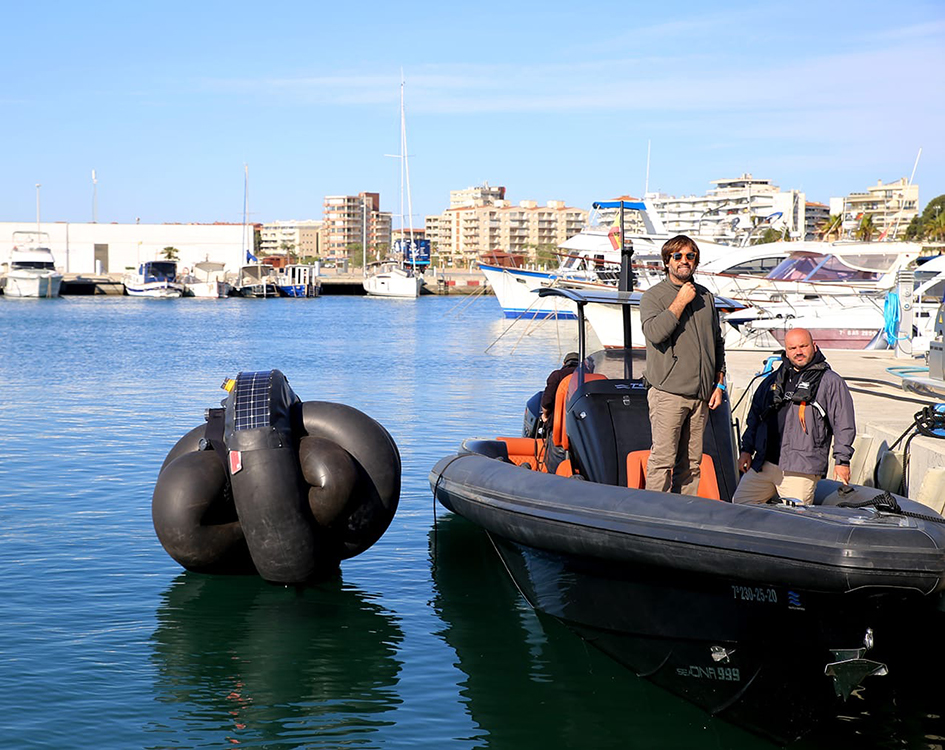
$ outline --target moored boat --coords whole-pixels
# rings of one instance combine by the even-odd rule
[[[131,296],[155,298],[177,298],[182,296],[184,291],[184,284],[177,278],[177,262],[170,260],[155,260],[141,263],[136,272],[126,274],[123,278],[123,284],[127,295]]]
[[[468,441],[432,469],[429,482],[440,504],[485,529],[515,583],[531,605],[561,622],[627,667],[722,718],[778,740],[792,740],[809,729],[815,719],[834,715],[844,697],[869,694],[870,677],[898,668],[877,658],[881,645],[899,642],[919,619],[931,615],[945,588],[945,525],[939,514],[917,503],[870,488],[820,481],[813,507],[796,506],[789,501],[761,506],[731,504],[737,478],[733,429],[727,402],[710,414],[698,497],[644,490],[645,466],[651,441],[645,384],[641,377],[643,353],[628,347],[587,354],[584,333],[584,307],[599,300],[623,306],[628,322],[631,294],[545,289],[569,299],[578,309],[580,365],[558,388],[552,434],[544,440],[536,434],[537,397],[530,400],[522,436]]]
[[[16,297],[50,298],[59,297],[63,274],[56,270],[52,253],[44,243],[48,243],[48,234],[41,232],[31,232],[15,231],[13,235],[13,244],[6,266],[5,273],[0,281],[5,296]]]

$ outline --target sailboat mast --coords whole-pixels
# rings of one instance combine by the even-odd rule
[[[401,89],[401,142],[402,164],[402,178],[406,184],[407,208],[407,214],[409,230],[409,244],[411,255],[411,263],[414,273],[416,273],[416,249],[414,241],[414,235],[412,219],[412,205],[410,189],[409,166],[407,146],[405,117],[404,96],[404,89],[405,83],[402,76]]]

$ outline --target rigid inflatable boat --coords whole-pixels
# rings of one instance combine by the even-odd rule
[[[578,311],[580,365],[557,390],[552,434],[543,439],[535,434],[538,394],[528,403],[522,437],[466,440],[458,452],[437,462],[429,479],[439,503],[485,529],[519,590],[533,607],[554,617],[636,672],[730,721],[782,741],[798,737],[820,716],[835,715],[840,701],[863,689],[864,679],[897,668],[882,649],[903,643],[916,617],[932,617],[945,583],[945,526],[941,517],[926,506],[870,488],[819,481],[814,505],[806,507],[787,501],[760,506],[730,503],[737,481],[735,436],[727,401],[709,415],[698,497],[642,490],[651,438],[641,353],[629,348],[586,353],[583,306],[599,302],[629,306],[639,303],[635,293],[546,289],[575,303]],[[913,660],[927,658],[917,649]]]
[[[258,572],[266,581],[284,584],[300,583],[335,572],[340,561],[366,551],[385,532],[396,510],[400,491],[401,461],[396,445],[384,427],[358,410],[342,404],[300,400],[280,370],[243,372],[223,383],[228,392],[223,408],[207,409],[206,422],[184,435],[170,451],[159,473],[152,501],[152,517],[158,538],[172,558],[189,570],[212,573]]]

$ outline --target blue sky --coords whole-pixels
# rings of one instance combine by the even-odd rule
[[[399,162],[385,156],[399,151],[399,91],[401,70],[406,82],[407,133],[414,222],[448,207],[449,191],[483,183],[506,186],[509,200],[560,200],[585,209],[595,200],[643,193],[650,142],[649,188],[676,195],[703,194],[712,180],[750,173],[820,201],[909,175],[921,147],[916,177],[922,206],[945,189],[945,2],[926,2],[626,2],[408,3],[232,2],[51,3],[4,3],[5,34],[0,54],[0,221],[34,220],[39,182],[43,221],[92,220],[92,169],[96,169],[99,222],[187,222],[242,221],[243,165],[248,165],[250,220],[321,219],[324,195],[380,191],[383,209],[399,214]]]

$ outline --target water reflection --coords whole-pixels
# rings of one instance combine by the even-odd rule
[[[587,645],[554,620],[533,612],[517,592],[483,531],[457,515],[442,515],[430,537],[435,587],[433,606],[446,625],[439,634],[456,651],[458,668],[466,675],[461,690],[471,716],[483,732],[482,738],[489,746],[522,748],[567,747],[712,747],[741,748],[768,747],[767,743],[709,717],[697,709],[646,683]]]
[[[158,624],[151,639],[159,700],[169,705],[172,718],[147,729],[166,738],[154,741],[160,747],[173,737],[174,744],[212,745],[266,742],[303,742],[309,747],[333,747],[340,736],[370,746],[374,733],[393,722],[387,715],[400,701],[394,689],[401,669],[396,652],[404,636],[396,619],[364,593],[336,581],[302,591],[273,586],[253,577],[228,577],[183,573],[166,590],[156,614]]]

